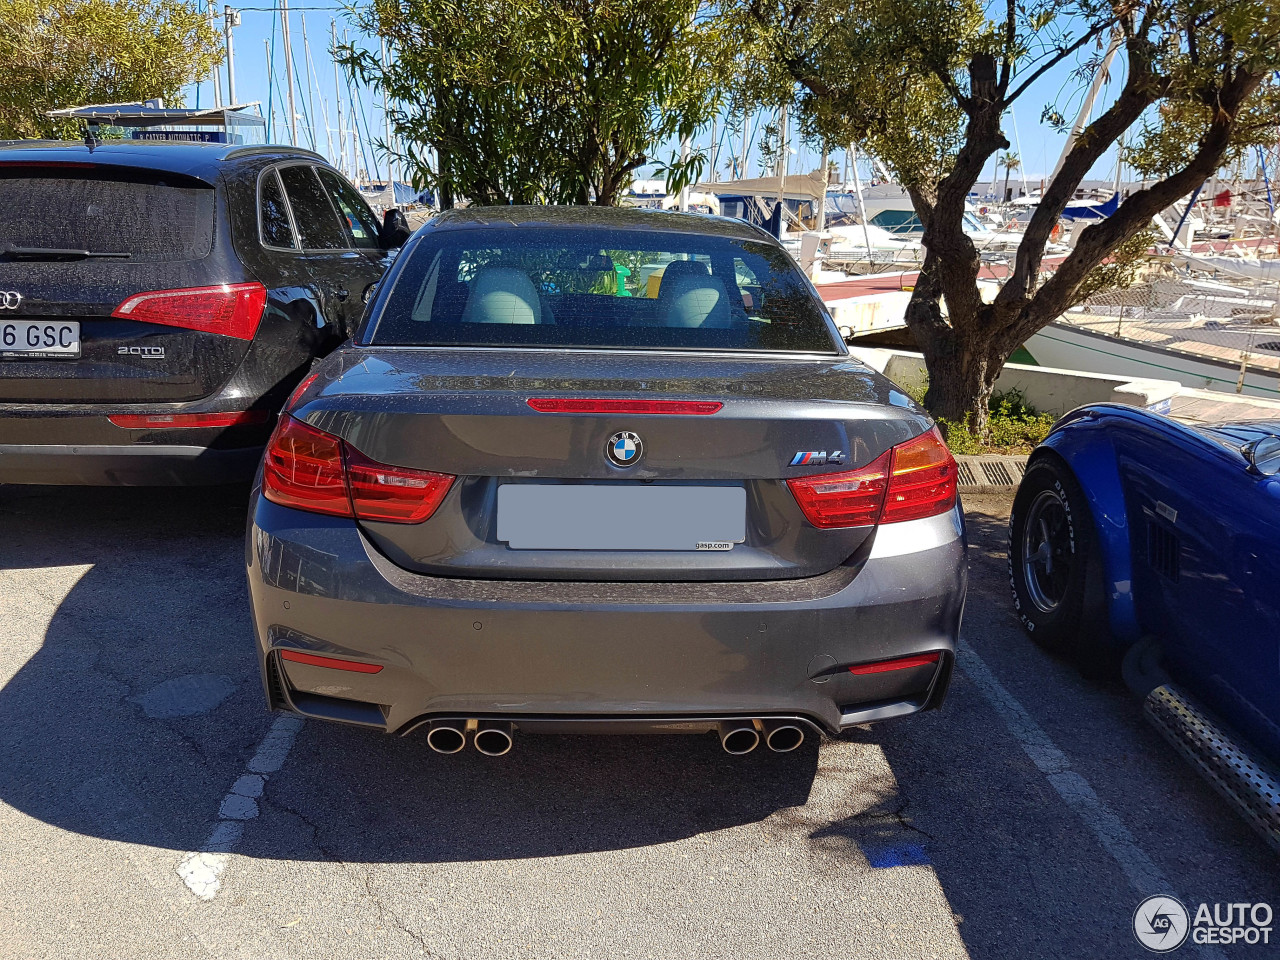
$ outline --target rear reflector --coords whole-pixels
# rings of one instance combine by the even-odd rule
[[[112,313],[114,317],[223,335],[252,341],[262,317],[267,298],[266,288],[261,283],[244,283],[139,293],[123,301]]]
[[[128,429],[207,428],[222,428],[266,423],[270,418],[270,411],[262,410],[213,413],[158,415],[112,415],[107,418],[115,426]]]
[[[383,669],[382,665],[364,663],[350,660],[315,655],[293,650],[282,650],[281,657],[285,660],[313,666],[323,667],[360,673],[375,674]]]
[[[527,405],[538,412],[553,413],[609,414],[630,415],[711,415],[722,409],[723,403],[719,401],[655,400],[579,398],[532,398],[527,400]]]
[[[313,512],[359,519],[403,523],[421,523],[430,517],[440,505],[455,479],[452,475],[382,464],[370,459],[341,439],[283,414],[269,442],[264,459],[263,494],[270,502]]]
[[[956,501],[957,466],[938,430],[934,427],[914,438],[891,448],[869,464],[854,471],[788,479],[788,485],[809,522],[819,528],[844,528],[918,519],[944,513],[952,509]]]
[[[856,675],[866,675],[914,668],[938,663],[941,655],[937,652],[927,654],[911,656],[869,664],[852,666],[848,668],[849,672]]]

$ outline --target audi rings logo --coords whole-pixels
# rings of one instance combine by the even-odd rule
[[[0,309],[16,310],[23,298],[19,292],[15,291],[0,291]]]

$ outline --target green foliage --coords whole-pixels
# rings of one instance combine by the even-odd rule
[[[984,438],[971,428],[968,423],[940,419],[939,424],[953,453],[959,455],[968,455],[994,453],[1009,454],[1028,453],[1046,437],[1056,421],[1055,416],[1039,413],[1026,402],[1025,394],[1016,389],[992,396],[989,402],[988,435]]]
[[[223,57],[222,39],[195,3],[184,0],[0,0],[0,139],[77,137],[77,124],[52,120],[43,115],[48,110],[85,104],[140,101],[158,97],[180,106],[182,86],[214,69]]]
[[[1081,297],[1130,280],[1150,239],[1144,235],[1151,218],[1255,146],[1275,144],[1280,123],[1280,0],[821,0],[733,0],[733,13],[751,28],[744,55],[756,70],[752,88],[761,103],[793,102],[807,131],[830,143],[857,143],[880,159],[909,191],[925,230],[926,261],[905,316],[939,386],[928,395],[933,413],[972,423],[983,433],[992,382],[1013,350]],[[1075,64],[1069,81],[1042,116],[1061,127],[1077,112],[1081,96],[1100,71],[1113,36],[1120,47],[1110,90],[1070,148],[1029,224],[1002,288],[989,304],[977,286],[981,260],[963,228],[964,201],[994,156],[1011,147],[1003,128],[1019,98],[1050,70]],[[1128,196],[1114,215],[1086,229],[1051,275],[1041,269],[1051,230],[1082,180],[1112,146],[1129,139],[1122,157],[1150,182]]]
[[[437,190],[446,206],[461,198],[488,204],[555,202],[614,204],[658,145],[675,137],[689,137],[716,114],[729,71],[729,46],[716,23],[699,16],[699,0],[386,0],[375,0],[371,5],[351,8],[354,20],[364,31],[385,38],[396,53],[388,69],[370,53],[346,46],[339,59],[353,73],[390,97],[392,126],[405,145],[416,185]],[[696,151],[684,161],[674,156],[664,164],[669,189],[678,189],[700,174],[707,158]]]

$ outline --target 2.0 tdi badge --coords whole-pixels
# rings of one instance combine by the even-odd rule
[[[615,434],[608,439],[606,446],[606,456],[614,464],[621,467],[629,467],[638,463],[643,454],[643,444],[640,437],[636,433],[628,431],[623,431]]]

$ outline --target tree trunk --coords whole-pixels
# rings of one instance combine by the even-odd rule
[[[947,421],[946,426],[965,426],[977,437],[985,437],[988,431],[988,407],[996,377],[1002,364],[974,345],[961,344],[953,337],[949,339],[950,349],[937,349],[938,344],[925,355],[929,373],[929,387],[925,399],[925,405],[934,417]]]

